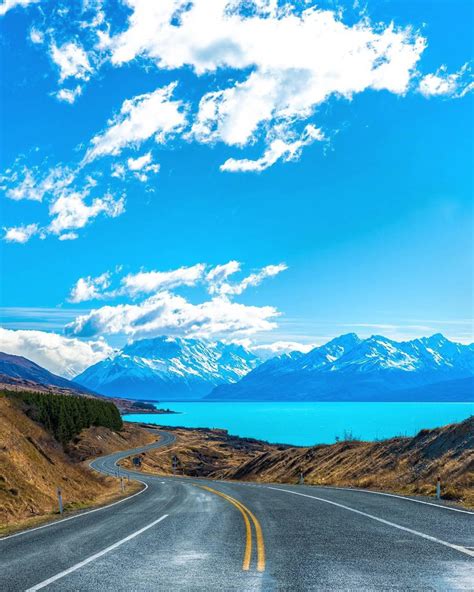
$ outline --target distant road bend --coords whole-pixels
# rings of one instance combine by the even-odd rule
[[[472,590],[474,586],[474,512],[402,497],[354,490],[305,486],[270,485],[151,476],[121,469],[121,474],[137,478],[146,485],[141,492],[122,501],[41,527],[0,539],[0,589],[9,592],[46,589],[53,591],[220,591],[397,590]],[[119,459],[153,448],[172,445],[175,437],[161,430],[158,443],[138,449],[120,452],[94,460],[90,465],[101,473],[116,474]]]

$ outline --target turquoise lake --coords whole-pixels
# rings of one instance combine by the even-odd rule
[[[123,416],[126,421],[144,422],[167,426],[220,428],[228,430],[233,435],[256,438],[274,443],[283,443],[306,446],[321,443],[332,443],[349,433],[356,439],[373,440],[387,438],[399,435],[410,436],[415,435],[420,429],[437,427],[451,423],[461,421],[474,414],[474,403],[384,403],[310,402],[306,403],[272,402],[237,403],[201,402],[161,402],[157,407],[164,407],[179,412],[179,414],[156,415],[150,414],[135,414]]]

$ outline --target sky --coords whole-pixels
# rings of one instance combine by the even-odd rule
[[[275,352],[310,348],[342,333],[381,334],[399,341],[439,333],[462,343],[473,342],[473,212],[472,2],[468,0],[339,2],[182,0],[86,0],[79,2],[8,0],[0,6],[2,78],[0,180],[1,350],[27,356],[57,373],[79,372],[128,341],[162,334],[234,341]]]

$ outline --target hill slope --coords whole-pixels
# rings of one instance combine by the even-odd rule
[[[178,458],[178,472],[191,477],[199,477],[263,482],[298,483],[302,473],[306,484],[365,488],[409,494],[435,495],[437,475],[441,477],[443,499],[461,500],[468,506],[474,507],[474,416],[462,422],[430,430],[423,430],[415,437],[399,437],[377,442],[345,441],[330,445],[320,445],[313,447],[296,447],[272,444],[252,439],[235,437],[222,430],[172,428],[177,439],[172,451]],[[165,450],[155,450],[147,453],[143,460],[143,469],[150,473],[171,474],[172,470],[169,455]],[[122,463],[130,467],[130,459]]]
[[[24,406],[19,399],[0,395],[0,533],[13,526],[26,526],[51,515],[57,511],[56,487],[61,487],[66,511],[94,504],[105,503],[121,495],[118,480],[102,476],[77,462],[94,456],[150,443],[156,439],[150,433],[136,426],[127,425],[118,433],[107,428],[94,426],[85,430],[67,445],[66,450],[44,428],[25,413]],[[127,492],[136,489],[136,484],[127,486]]]
[[[68,392],[80,394],[94,394],[86,388],[74,382],[54,374],[30,360],[21,356],[13,355],[0,352],[0,384],[7,384],[19,388],[35,388],[39,385],[43,387],[55,387],[62,390],[66,393]]]
[[[408,400],[419,401],[447,401],[474,400],[474,393],[465,392],[470,387],[468,382],[474,375],[474,347],[451,342],[441,335],[404,342],[396,342],[381,336],[375,336],[362,340],[352,333],[337,338],[303,355],[293,356],[286,355],[269,360],[245,376],[237,384],[217,386],[206,399],[212,400],[317,400],[388,401]]]
[[[137,399],[156,399],[200,398],[209,393],[218,384],[235,382],[256,366],[259,358],[239,345],[207,342],[195,339],[188,339],[169,337],[156,338],[138,341],[126,346],[121,352],[87,369],[75,378],[77,382],[86,387],[108,396],[122,396]]]
[[[215,471],[212,476],[216,478],[254,480],[265,482],[277,482],[296,483],[302,473],[307,484],[351,486],[409,493],[434,494],[436,478],[440,475],[445,499],[461,499],[470,506],[474,506],[474,416],[462,422],[430,430],[422,430],[414,438],[395,438],[378,442],[345,441],[336,444],[309,448],[289,448],[285,450],[266,452],[237,467]]]

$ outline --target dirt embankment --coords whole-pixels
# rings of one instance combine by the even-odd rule
[[[459,501],[470,507],[474,507],[474,416],[463,422],[431,430],[423,430],[414,438],[397,438],[376,442],[346,441],[331,445],[323,445],[312,447],[294,447],[276,446],[262,442],[229,436],[225,431],[176,429],[177,442],[174,447],[145,453],[141,470],[163,474],[172,474],[172,458],[175,454],[178,459],[178,474],[215,478],[267,482],[297,483],[302,475],[306,484],[358,487],[409,494],[434,495],[437,476],[441,478],[443,498]]]
[[[72,442],[67,452],[52,436],[23,412],[19,404],[6,397],[0,397],[0,534],[19,526],[26,526],[54,516],[58,507],[56,492],[57,487],[61,488],[66,511],[104,503],[121,496],[120,485],[117,479],[100,476],[80,461],[113,451],[144,445],[156,439],[147,431],[127,424],[122,433],[115,433],[106,428],[89,428]],[[128,494],[138,488],[137,483],[126,484]]]

